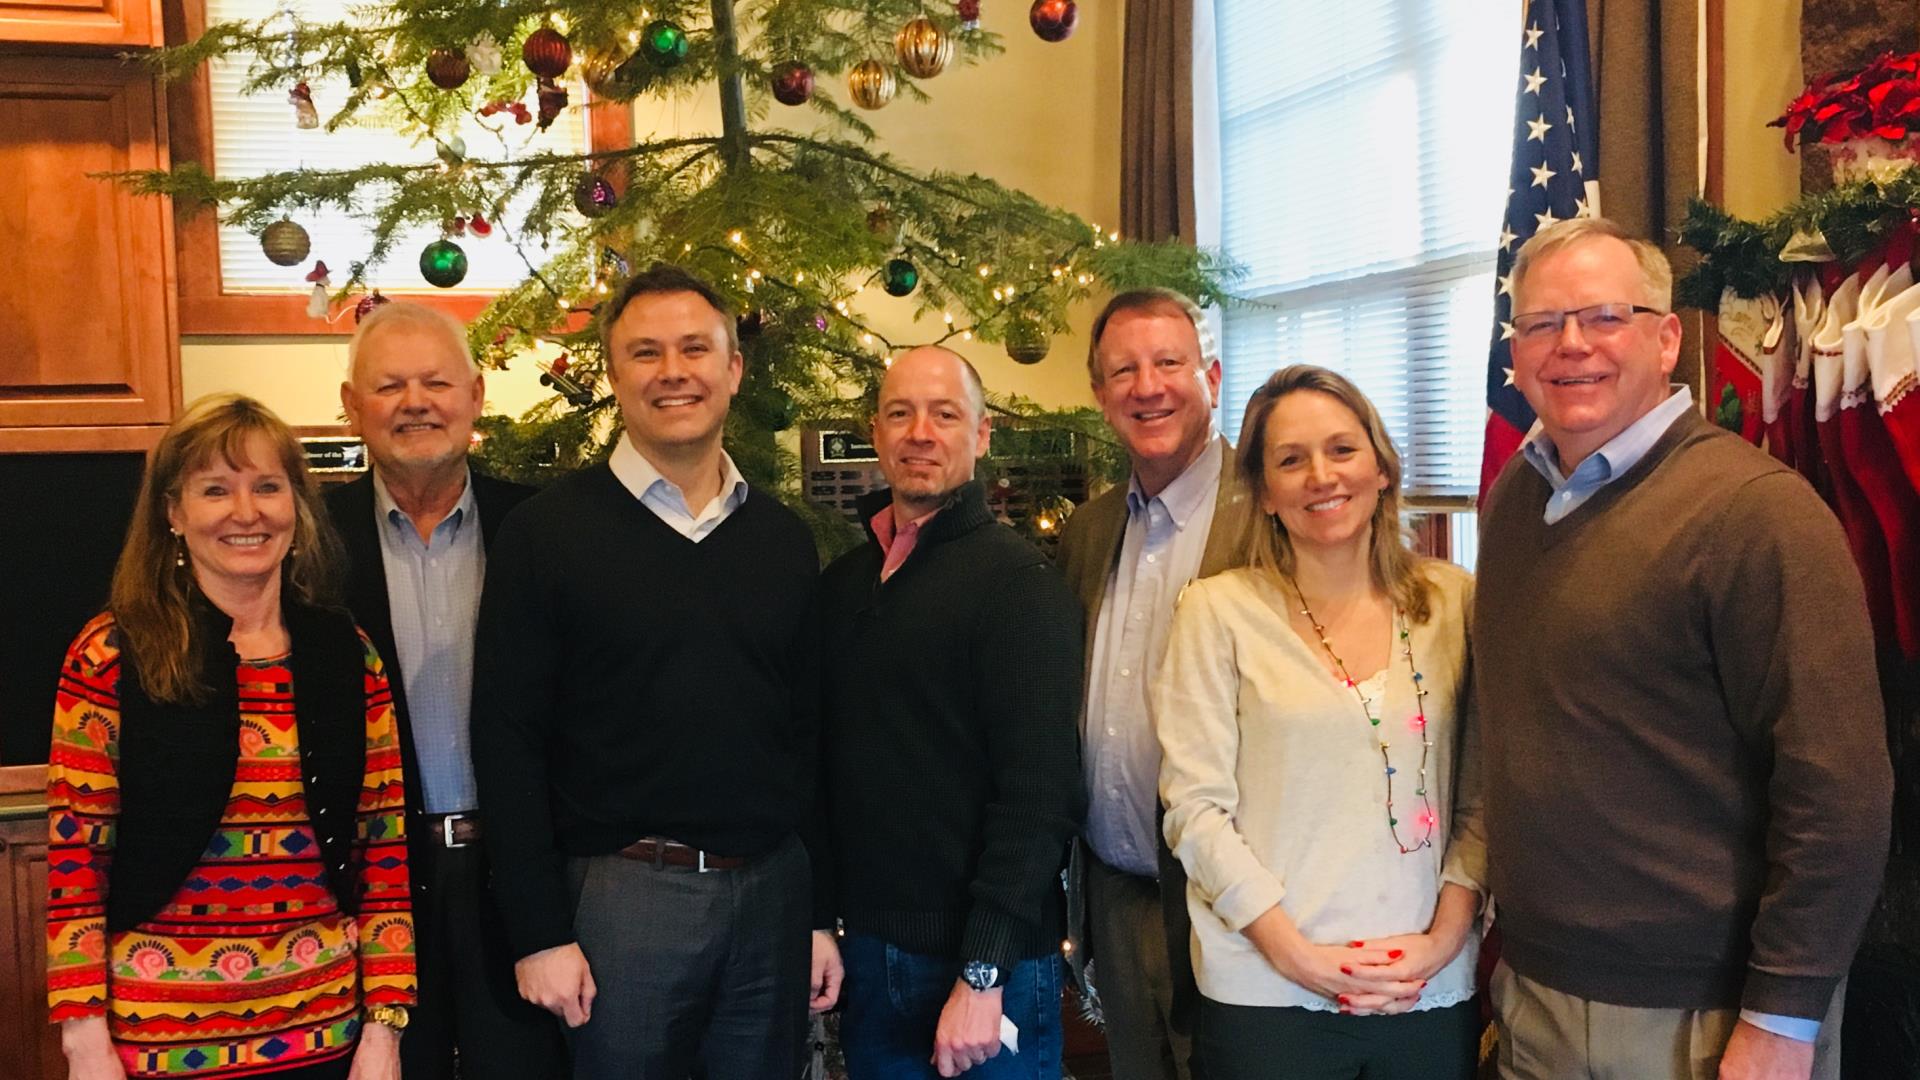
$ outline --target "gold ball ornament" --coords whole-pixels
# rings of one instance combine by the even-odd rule
[[[310,251],[311,241],[308,233],[302,226],[285,218],[266,226],[261,235],[261,246],[266,257],[277,266],[292,266],[302,263]]]
[[[953,40],[933,21],[923,16],[912,20],[903,26],[895,38],[896,54],[901,68],[910,75],[922,79],[931,78],[941,73],[952,59],[954,48]]]
[[[1037,364],[1048,355],[1051,345],[1051,335],[1046,326],[1038,319],[1030,315],[1014,316],[1007,330],[1005,345],[1008,357],[1024,365]]]
[[[631,62],[637,58],[607,49],[591,49],[584,54],[581,64],[581,77],[596,100],[629,100],[637,95],[644,87],[645,78],[635,78],[641,65]]]
[[[869,59],[856,64],[849,74],[849,87],[852,98],[857,105],[868,110],[876,110],[883,107],[893,99],[897,90],[896,79],[891,69],[879,61]]]

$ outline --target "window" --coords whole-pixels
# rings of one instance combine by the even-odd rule
[[[1485,413],[1485,375],[1495,285],[1494,264],[1508,175],[1517,25],[1513,3],[1490,0],[1213,0],[1217,32],[1221,232],[1224,249],[1251,270],[1240,291],[1259,305],[1229,309],[1224,320],[1223,427],[1236,439],[1246,400],[1274,369],[1296,361],[1325,365],[1352,378],[1378,407],[1405,460],[1405,493],[1413,505],[1461,506],[1476,493]]]
[[[224,178],[252,176],[293,168],[348,169],[374,162],[431,162],[436,146],[381,127],[345,126],[329,134],[324,128],[298,129],[285,91],[242,95],[248,62],[237,58],[211,64],[209,89],[215,171]],[[363,258],[370,247],[371,225],[353,214],[333,212],[292,216],[311,236],[312,250],[303,267],[280,267],[266,259],[256,233],[222,223],[218,229],[221,284],[226,292],[296,292],[304,296],[311,287],[302,280],[313,259],[326,260],[336,283],[344,280],[350,263]],[[571,154],[584,152],[590,142],[585,109],[571,107],[544,132],[501,116],[487,121],[499,134],[471,118],[458,134],[477,157],[501,158],[504,149],[515,157],[544,152]],[[528,270],[498,230],[489,238],[454,237],[469,257],[469,271],[460,285],[448,292],[498,292],[525,279]],[[433,292],[416,265],[420,249],[443,235],[439,226],[422,226],[398,233],[389,258],[366,273],[369,283],[389,292]],[[340,17],[334,0],[205,0],[207,22],[266,19],[284,11],[317,21]],[[344,78],[313,82],[309,87],[323,122],[350,92]],[[503,214],[511,224],[525,216],[534,194],[530,189]],[[569,87],[574,105],[585,100],[582,87]]]

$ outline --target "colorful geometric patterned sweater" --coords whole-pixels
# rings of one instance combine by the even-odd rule
[[[354,840],[359,913],[345,916],[329,890],[303,795],[293,686],[285,658],[240,663],[240,756],[228,803],[200,861],[165,908],[127,933],[107,934],[105,912],[118,810],[119,650],[109,639],[114,619],[105,613],[87,625],[67,653],[59,684],[48,773],[51,843],[49,858],[48,983],[52,1022],[104,1015],[129,1077],[248,1076],[340,1059],[353,1050],[364,1006],[414,1003],[413,935],[403,831],[402,768],[389,690],[378,655],[364,637],[366,756]]]

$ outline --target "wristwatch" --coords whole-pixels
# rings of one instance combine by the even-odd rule
[[[392,1029],[397,1033],[404,1032],[409,1022],[409,1014],[406,1007],[397,1005],[378,1005],[367,1009],[367,1018],[372,1022],[382,1024]]]
[[[969,961],[963,967],[962,978],[972,990],[983,992],[1002,985],[1002,971],[998,966],[979,961]]]

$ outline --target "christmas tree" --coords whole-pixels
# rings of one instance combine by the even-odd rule
[[[863,300],[907,296],[937,329],[932,341],[997,341],[1023,363],[1041,359],[1073,304],[1103,291],[1158,283],[1219,303],[1232,270],[1215,256],[1178,243],[1136,244],[978,175],[917,171],[888,156],[859,114],[901,98],[925,100],[930,82],[951,65],[986,61],[1000,51],[999,37],[980,25],[980,0],[399,0],[347,8],[339,22],[311,21],[283,11],[266,20],[211,25],[198,40],[158,53],[153,61],[174,78],[218,57],[247,64],[246,93],[288,94],[303,125],[391,127],[417,139],[419,159],[340,170],[295,169],[246,178],[218,177],[195,165],[121,177],[142,192],[172,195],[180,207],[218,207],[226,222],[260,231],[271,256],[286,214],[343,209],[373,223],[371,245],[330,300],[335,305],[370,304],[367,282],[385,260],[416,257],[393,249],[397,232],[422,223],[444,223],[449,235],[416,255],[434,285],[457,284],[466,268],[456,235],[473,214],[515,247],[528,268],[524,281],[500,294],[470,327],[477,356],[501,366],[539,340],[561,345],[569,359],[547,371],[556,397],[516,422],[490,418],[483,454],[496,469],[517,477],[577,466],[603,452],[614,432],[592,312],[623,274],[656,261],[678,262],[714,283],[738,309],[747,374],[729,422],[728,447],[749,482],[791,492],[795,461],[776,434],[800,423],[858,417],[890,354],[923,341],[888,340],[863,313]],[[471,114],[544,126],[567,108],[627,109],[639,95],[718,95],[721,130],[575,154],[471,150],[455,131]],[[1107,468],[1121,460],[1090,410],[1042,411],[1017,398],[998,398],[995,409],[1101,438]],[[1034,32],[1051,41],[1070,35],[1079,12],[1072,0],[1036,0],[1027,15]],[[307,84],[342,75],[351,90],[323,120]],[[576,72],[589,89],[583,103],[567,79]],[[842,78],[851,108],[827,90]]]

